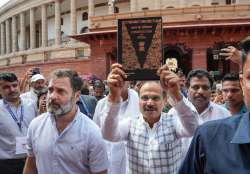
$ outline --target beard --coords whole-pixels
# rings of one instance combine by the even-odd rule
[[[63,105],[63,104],[54,103],[53,101],[47,101],[46,104],[47,102],[46,107],[48,112],[55,117],[62,117],[71,111],[73,107],[73,97],[71,97],[67,102],[67,103]]]
[[[46,86],[45,88],[33,89],[34,93],[38,95],[46,92],[47,90]]]

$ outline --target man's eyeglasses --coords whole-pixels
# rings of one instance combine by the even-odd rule
[[[150,96],[148,95],[144,95],[139,98],[144,101],[148,101],[150,99],[154,101],[160,101],[162,98],[162,96],[154,95]]]

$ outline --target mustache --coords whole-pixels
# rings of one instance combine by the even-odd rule
[[[12,92],[8,94],[11,95],[9,96],[16,95],[18,94],[18,92]]]
[[[156,111],[158,109],[156,107],[152,106],[150,106],[146,105],[145,107],[144,105],[144,109],[143,107],[144,111]]]
[[[200,95],[193,98],[197,99],[202,98],[204,100],[206,100],[206,97],[202,96],[204,95]]]
[[[61,106],[59,103],[53,100],[47,100],[46,102],[49,107],[57,107],[57,108]]]

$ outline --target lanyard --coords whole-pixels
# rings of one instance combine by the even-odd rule
[[[21,112],[20,121],[18,121],[18,119],[16,118],[18,118],[13,112],[11,109],[9,104],[5,101],[4,102],[5,106],[7,110],[11,116],[18,126],[21,132],[22,128],[22,124],[24,115],[23,106],[21,103]]]
[[[90,113],[88,108],[85,102],[80,95],[80,100],[83,105],[84,108],[87,113],[87,116],[90,117],[91,117],[91,113]]]

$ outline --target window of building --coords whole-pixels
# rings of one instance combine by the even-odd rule
[[[226,5],[235,4],[236,2],[236,0],[226,0]]]
[[[80,31],[80,33],[84,33],[88,32],[88,27],[87,26],[83,27]]]
[[[61,20],[61,25],[63,25],[64,21],[62,17]]]
[[[211,5],[219,5],[219,2],[212,2]]]
[[[149,10],[149,8],[147,7],[143,7],[142,10]]]
[[[167,6],[166,9],[176,8],[174,6]]]
[[[119,8],[118,7],[114,7],[114,13],[119,13]]]
[[[82,21],[88,20],[88,13],[86,12],[85,11],[82,15]]]

